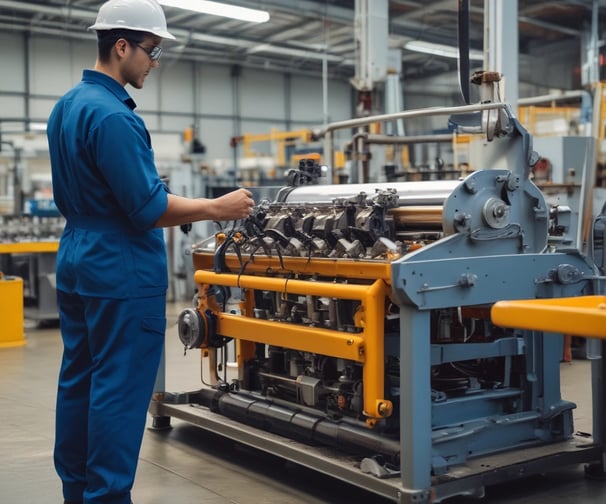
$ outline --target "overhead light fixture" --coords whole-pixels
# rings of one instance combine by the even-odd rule
[[[207,0],[159,0],[160,4],[165,6],[178,8],[195,12],[214,15],[224,17],[256,23],[261,23],[266,22],[271,18],[267,11],[231,5],[223,3]]]
[[[459,54],[457,49],[453,47],[445,45],[417,40],[409,41],[404,44],[404,48],[408,50],[442,57],[455,59],[459,57]],[[482,51],[470,50],[469,56],[470,60],[483,61],[484,57]]]

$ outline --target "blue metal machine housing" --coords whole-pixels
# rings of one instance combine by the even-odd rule
[[[246,443],[334,475],[402,503],[438,502],[454,495],[483,495],[483,486],[558,465],[603,460],[604,448],[600,443],[573,441],[573,403],[561,397],[560,368],[563,352],[563,336],[493,326],[489,307],[499,300],[580,296],[596,293],[599,273],[591,260],[576,248],[562,248],[569,240],[549,240],[556,209],[551,208],[531,178],[531,168],[538,158],[532,147],[532,139],[506,107],[499,116],[500,130],[483,147],[486,166],[460,181],[431,184],[359,184],[348,186],[317,185],[285,188],[274,202],[259,205],[256,219],[194,251],[197,269],[214,269],[217,279],[232,278],[224,286],[199,284],[201,295],[195,308],[180,316],[180,339],[187,348],[200,348],[222,375],[213,367],[214,385],[186,394],[172,394],[159,386],[150,410],[156,419],[177,416]],[[380,344],[372,346],[383,350],[383,409],[371,419],[364,391],[378,380],[365,374],[364,354],[350,360],[317,352],[312,339],[349,331],[353,345],[368,319],[362,303],[286,293],[288,281],[329,282],[359,286],[372,283],[363,270],[378,262],[387,263],[390,271],[384,312],[378,316],[385,329]],[[392,208],[437,204],[441,206],[441,224],[429,232],[399,236]],[[276,335],[290,324],[307,327],[310,343],[295,341],[306,332],[285,329],[284,336],[230,333],[239,315],[262,320],[265,328],[275,324]],[[265,276],[284,278],[286,288],[278,295],[249,285]],[[341,260],[361,264],[359,278],[344,278],[337,265]],[[227,346],[235,341],[233,379],[226,378],[227,358],[217,359],[218,348],[228,356]],[[320,446],[336,446],[348,455],[330,462]],[[257,273],[249,273],[263,258],[273,258],[273,266]],[[190,402],[202,406],[196,414],[181,408]],[[291,256],[304,263],[298,271],[288,260]],[[423,247],[409,237],[423,234]],[[326,264],[333,265],[334,275],[327,274]],[[250,348],[239,339],[255,343]]]

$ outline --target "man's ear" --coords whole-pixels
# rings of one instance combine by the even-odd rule
[[[115,42],[114,47],[115,50],[118,56],[121,58],[125,57],[126,51],[128,45],[128,41],[124,38],[120,38]]]

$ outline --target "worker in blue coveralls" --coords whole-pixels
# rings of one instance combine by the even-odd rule
[[[135,104],[124,86],[141,89],[148,74],[159,65],[162,39],[175,39],[167,30],[165,15],[156,0],[110,0],[101,6],[92,29],[97,32],[98,54],[94,70],[84,70],[82,80],[59,100],[49,118],[47,132],[51,159],[54,199],[66,221],[57,256],[57,294],[64,351],[59,377],[56,416],[55,466],[62,483],[65,503],[108,504],[131,504],[131,493],[151,395],[163,348],[166,323],[167,260],[162,228],[203,220],[233,220],[247,217],[255,206],[250,191],[241,188],[216,199],[186,198],[171,194],[157,173],[150,137],[143,120],[134,112]]]

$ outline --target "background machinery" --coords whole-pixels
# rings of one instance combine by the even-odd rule
[[[312,161],[302,161],[273,200],[260,201],[250,219],[231,224],[193,248],[194,278],[198,289],[193,306],[179,315],[179,337],[186,350],[202,349],[202,388],[182,394],[166,391],[160,374],[151,408],[155,428],[168,425],[171,415],[323,472],[402,503],[438,502],[455,495],[483,496],[485,485],[584,461],[593,474],[603,474],[605,449],[601,439],[575,439],[572,412],[576,405],[561,396],[559,368],[563,347],[562,336],[493,325],[490,311],[495,302],[506,299],[560,298],[599,294],[599,269],[577,246],[578,227],[567,208],[550,205],[532,180],[531,168],[539,159],[531,138],[506,105],[494,101],[494,94],[481,105],[404,112],[392,115],[405,118],[421,114],[449,115],[449,124],[456,130],[487,134],[483,149],[484,167],[461,179],[331,185],[320,184],[322,169]],[[496,81],[489,75],[479,80],[489,94]],[[601,400],[593,406],[603,411]]]

